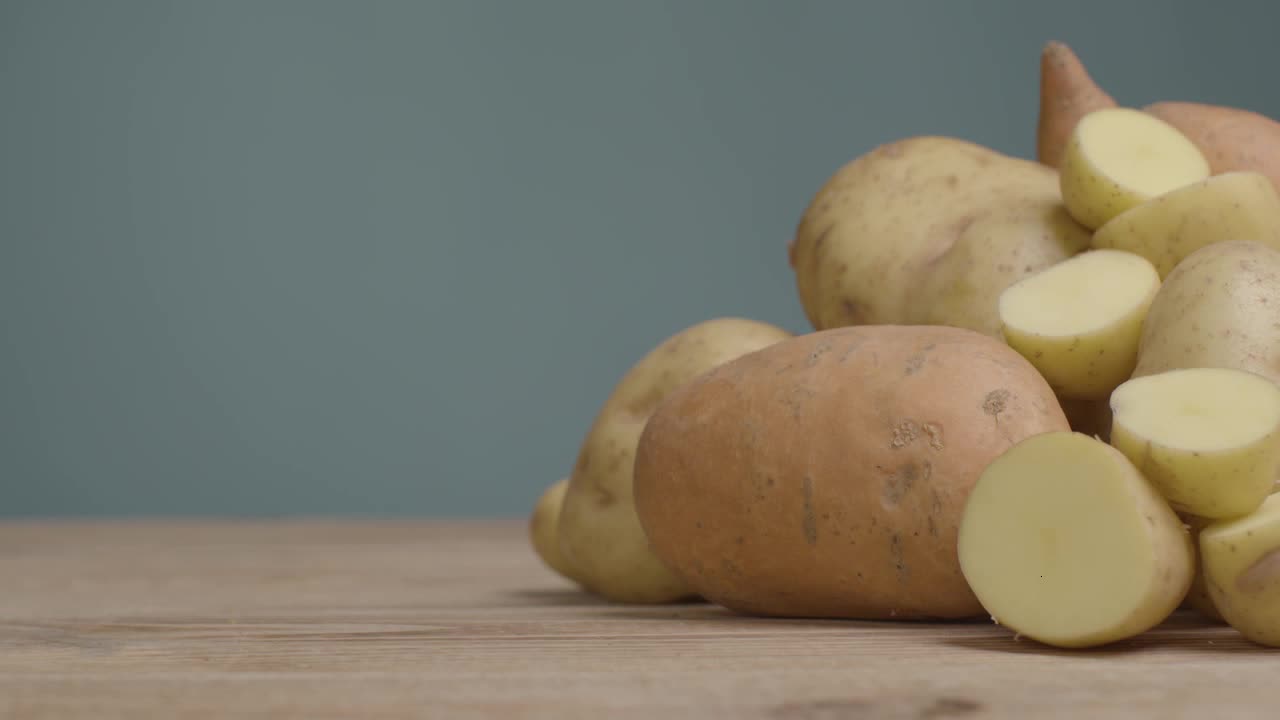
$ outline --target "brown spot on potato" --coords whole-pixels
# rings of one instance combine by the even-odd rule
[[[909,357],[905,365],[904,372],[905,376],[911,376],[918,372],[924,365],[926,361],[926,355],[923,353],[917,353]]]
[[[882,493],[884,504],[888,507],[895,507],[902,499],[915,483],[920,473],[919,469],[914,463],[908,463],[901,466],[895,471],[886,476]]]
[[[988,392],[985,396],[983,401],[982,408],[984,413],[993,417],[998,424],[999,418],[999,414],[1005,410],[1009,401],[1011,394],[1007,389],[1001,388]]]
[[[893,532],[890,536],[889,547],[890,557],[892,561],[900,583],[905,583],[909,570],[905,563],[901,537],[897,532]]]
[[[841,307],[845,318],[849,324],[856,325],[865,324],[865,309],[858,303],[846,297],[841,300]]]
[[[1240,592],[1248,594],[1258,593],[1280,583],[1280,548],[1276,548],[1264,554],[1237,577],[1236,586]],[[1232,550],[1236,550],[1233,545]]]
[[[813,479],[807,475],[803,479],[802,487],[803,497],[803,511],[802,528],[807,545],[815,545],[817,541],[817,521],[813,506]]]
[[[827,354],[832,348],[832,344],[828,341],[823,341],[814,347],[807,357],[806,366],[810,368],[814,367],[819,361],[823,355]]]

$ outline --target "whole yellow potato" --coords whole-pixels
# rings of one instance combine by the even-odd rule
[[[635,506],[657,556],[697,594],[739,612],[760,615],[888,619],[968,617],[982,610],[962,576],[956,550],[957,525],[969,490],[987,464],[1019,440],[1038,433],[1066,429],[1068,423],[1044,379],[1020,356],[998,340],[969,330],[932,326],[862,326],[821,331],[792,339],[718,367],[675,392],[650,419],[641,439],[635,463]]]
[[[573,567],[584,585],[605,598],[627,603],[658,603],[675,601],[692,595],[690,588],[664,566],[654,554],[637,517],[633,497],[633,460],[639,437],[652,412],[679,386],[726,362],[770,346],[792,336],[788,331],[770,324],[739,318],[717,318],[690,327],[661,342],[626,373],[599,411],[582,445],[563,500],[559,522],[559,544],[566,562]]]
[[[1134,378],[1176,369],[1204,367],[1229,368],[1250,371],[1280,383],[1280,268],[1280,251],[1253,241],[1230,241],[1211,244],[1190,254],[1167,276],[1149,308],[1140,339]]]
[[[800,299],[810,323],[817,329],[869,324],[950,325],[1000,337],[997,299],[1006,286],[1088,248],[1091,233],[1071,219],[1062,203],[1057,172],[1040,164],[1014,158],[960,139],[926,136],[889,143],[850,162],[829,178],[812,200],[798,226],[789,252]]]

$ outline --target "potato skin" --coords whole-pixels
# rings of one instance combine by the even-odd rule
[[[1091,234],[1071,219],[1061,201],[1057,172],[1040,164],[1011,157],[963,140],[923,135],[883,145],[843,166],[818,190],[800,221],[788,252],[801,303],[812,326],[818,330],[858,324],[952,325],[999,337],[999,320],[996,305],[1000,291],[1019,280],[1087,249]]]
[[[1165,279],[1151,306],[1143,326],[1134,378],[1175,369],[1202,367],[1229,368],[1250,371],[1280,383],[1280,323],[1275,315],[1280,311],[1280,251],[1253,241],[1228,241],[1208,245],[1187,256]]]
[[[674,392],[650,418],[637,449],[634,492],[637,512],[656,555],[701,596],[739,612],[759,615],[880,619],[961,618],[983,613],[962,575],[956,549],[958,525],[969,490],[987,464],[1022,438],[1069,427],[1049,386],[1025,359],[998,341],[975,332],[951,327],[882,325],[831,329],[794,338],[721,366]]]
[[[690,326],[661,342],[627,371],[603,405],[583,440],[563,499],[557,526],[560,553],[565,565],[574,570],[574,579],[595,593],[614,602],[644,604],[673,602],[691,596],[689,589],[654,556],[635,513],[632,488],[634,452],[643,427],[661,401],[682,384],[720,364],[791,337],[786,329],[745,318],[719,317]]]

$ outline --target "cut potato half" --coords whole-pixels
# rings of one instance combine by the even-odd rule
[[[1080,223],[1091,229],[1099,228],[1116,216],[1152,198],[1205,179],[1211,174],[1208,162],[1196,145],[1173,126],[1153,116],[1131,108],[1108,108],[1094,111],[1081,118],[1069,138],[1060,169],[1060,183],[1063,200],[1070,214]]]
[[[1033,436],[1012,447],[988,466],[973,488],[961,522],[958,550],[963,574],[981,603],[997,622],[1021,634],[1050,645],[1069,648],[1097,646],[1134,636],[1160,623],[1178,607],[1188,591],[1194,572],[1193,548],[1184,524],[1126,457],[1107,444],[1079,433],[1051,432]]]
[[[1149,261],[1137,254],[1116,250],[1095,250],[1068,259],[1007,288],[999,298],[998,309],[1006,342],[1035,365],[1060,397],[1079,399],[1105,398],[1132,375],[1136,362],[1143,321],[1160,285],[1159,275]]]
[[[1150,260],[1163,280],[1179,262],[1198,249],[1217,242],[1238,240],[1253,241],[1280,249],[1280,195],[1269,179],[1260,173],[1240,171],[1216,175],[1152,199],[1125,211],[1097,229],[1092,239],[1092,247],[1124,250],[1141,255]]]
[[[1116,389],[1111,398],[1113,417],[1111,441],[1157,488],[1178,512],[1210,519],[1240,517],[1255,510],[1272,491],[1280,466],[1280,386],[1261,376],[1246,371],[1223,368],[1189,368],[1132,379]]]

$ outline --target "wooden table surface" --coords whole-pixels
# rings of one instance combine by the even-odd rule
[[[1142,637],[1105,650],[1070,653],[1050,650],[991,625],[878,623],[746,618],[706,604],[653,607],[612,606],[575,591],[543,568],[528,548],[523,522],[11,522],[0,525],[0,718],[474,718],[652,718],[707,717],[784,719],[943,718],[1280,718],[1280,652],[1250,645],[1228,628],[1207,627],[1183,614]]]

